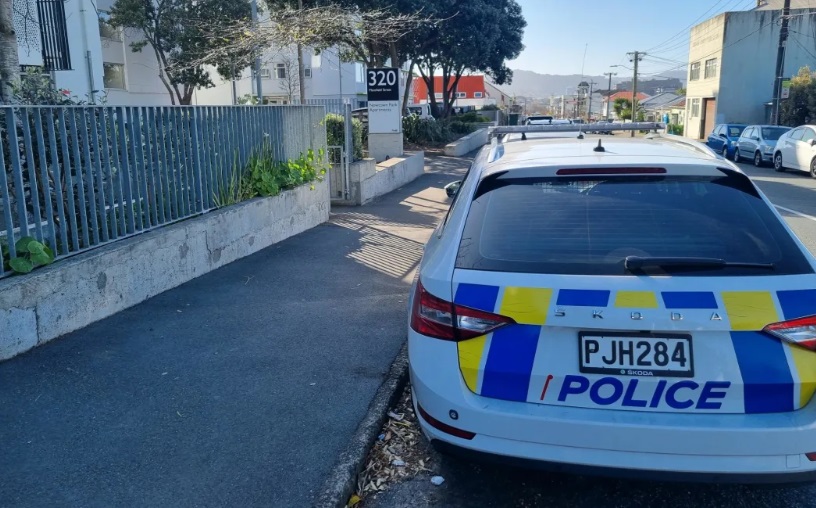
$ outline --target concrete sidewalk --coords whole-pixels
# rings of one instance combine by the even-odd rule
[[[190,282],[86,328],[0,364],[0,505],[14,506],[307,506],[362,417],[405,338],[407,292],[426,239],[449,205],[441,186],[464,174],[466,159],[427,158],[425,176],[368,206],[340,210],[330,222]]]

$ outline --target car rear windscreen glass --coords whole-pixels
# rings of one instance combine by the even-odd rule
[[[487,178],[480,184],[467,218],[457,257],[457,268],[528,273],[605,275],[629,275],[624,266],[626,256],[721,259],[726,262],[772,264],[773,268],[731,267],[682,270],[677,268],[657,269],[681,276],[734,275],[758,276],[813,273],[812,268],[791,236],[743,175],[728,175],[705,177],[663,176],[602,176],[539,178],[507,178],[507,174]]]
[[[729,126],[728,129],[728,133],[729,137],[736,138],[740,136],[745,127],[741,127]]]
[[[769,141],[775,141],[779,139],[782,135],[791,129],[783,128],[767,127],[761,129],[762,137],[763,139]]]

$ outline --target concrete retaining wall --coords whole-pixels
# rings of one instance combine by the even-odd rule
[[[374,159],[366,159],[352,163],[350,169],[349,200],[334,203],[353,205],[361,205],[369,202],[400,187],[424,174],[424,152],[419,152],[399,157],[395,157],[377,164]]]
[[[314,183],[313,191],[307,186],[284,192],[276,197],[254,199],[92,250],[23,276],[13,276],[0,281],[0,360],[7,359],[60,336],[88,325],[206,273],[327,221],[329,216],[329,182]]]
[[[489,140],[489,131],[487,128],[483,128],[476,131],[445,146],[445,155],[450,156],[463,156],[487,144]]]

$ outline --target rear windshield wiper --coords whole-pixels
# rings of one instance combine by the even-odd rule
[[[692,257],[651,257],[627,256],[624,261],[624,266],[627,271],[635,271],[650,267],[685,269],[701,269],[699,270],[730,268],[747,268],[773,270],[775,265],[771,263],[733,262],[718,258]]]

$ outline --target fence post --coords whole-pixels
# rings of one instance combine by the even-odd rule
[[[344,181],[344,199],[348,200],[350,195],[349,178],[350,180],[350,163],[354,156],[353,139],[353,132],[352,105],[347,102],[344,105],[344,120],[345,142],[344,146],[345,156],[343,159]]]
[[[198,112],[198,108],[192,108],[192,120],[191,139],[194,162],[194,175],[198,198],[196,205],[196,211],[201,212],[206,208],[206,199],[203,193],[204,191],[202,179],[201,156],[201,144],[199,139],[201,124]]]

